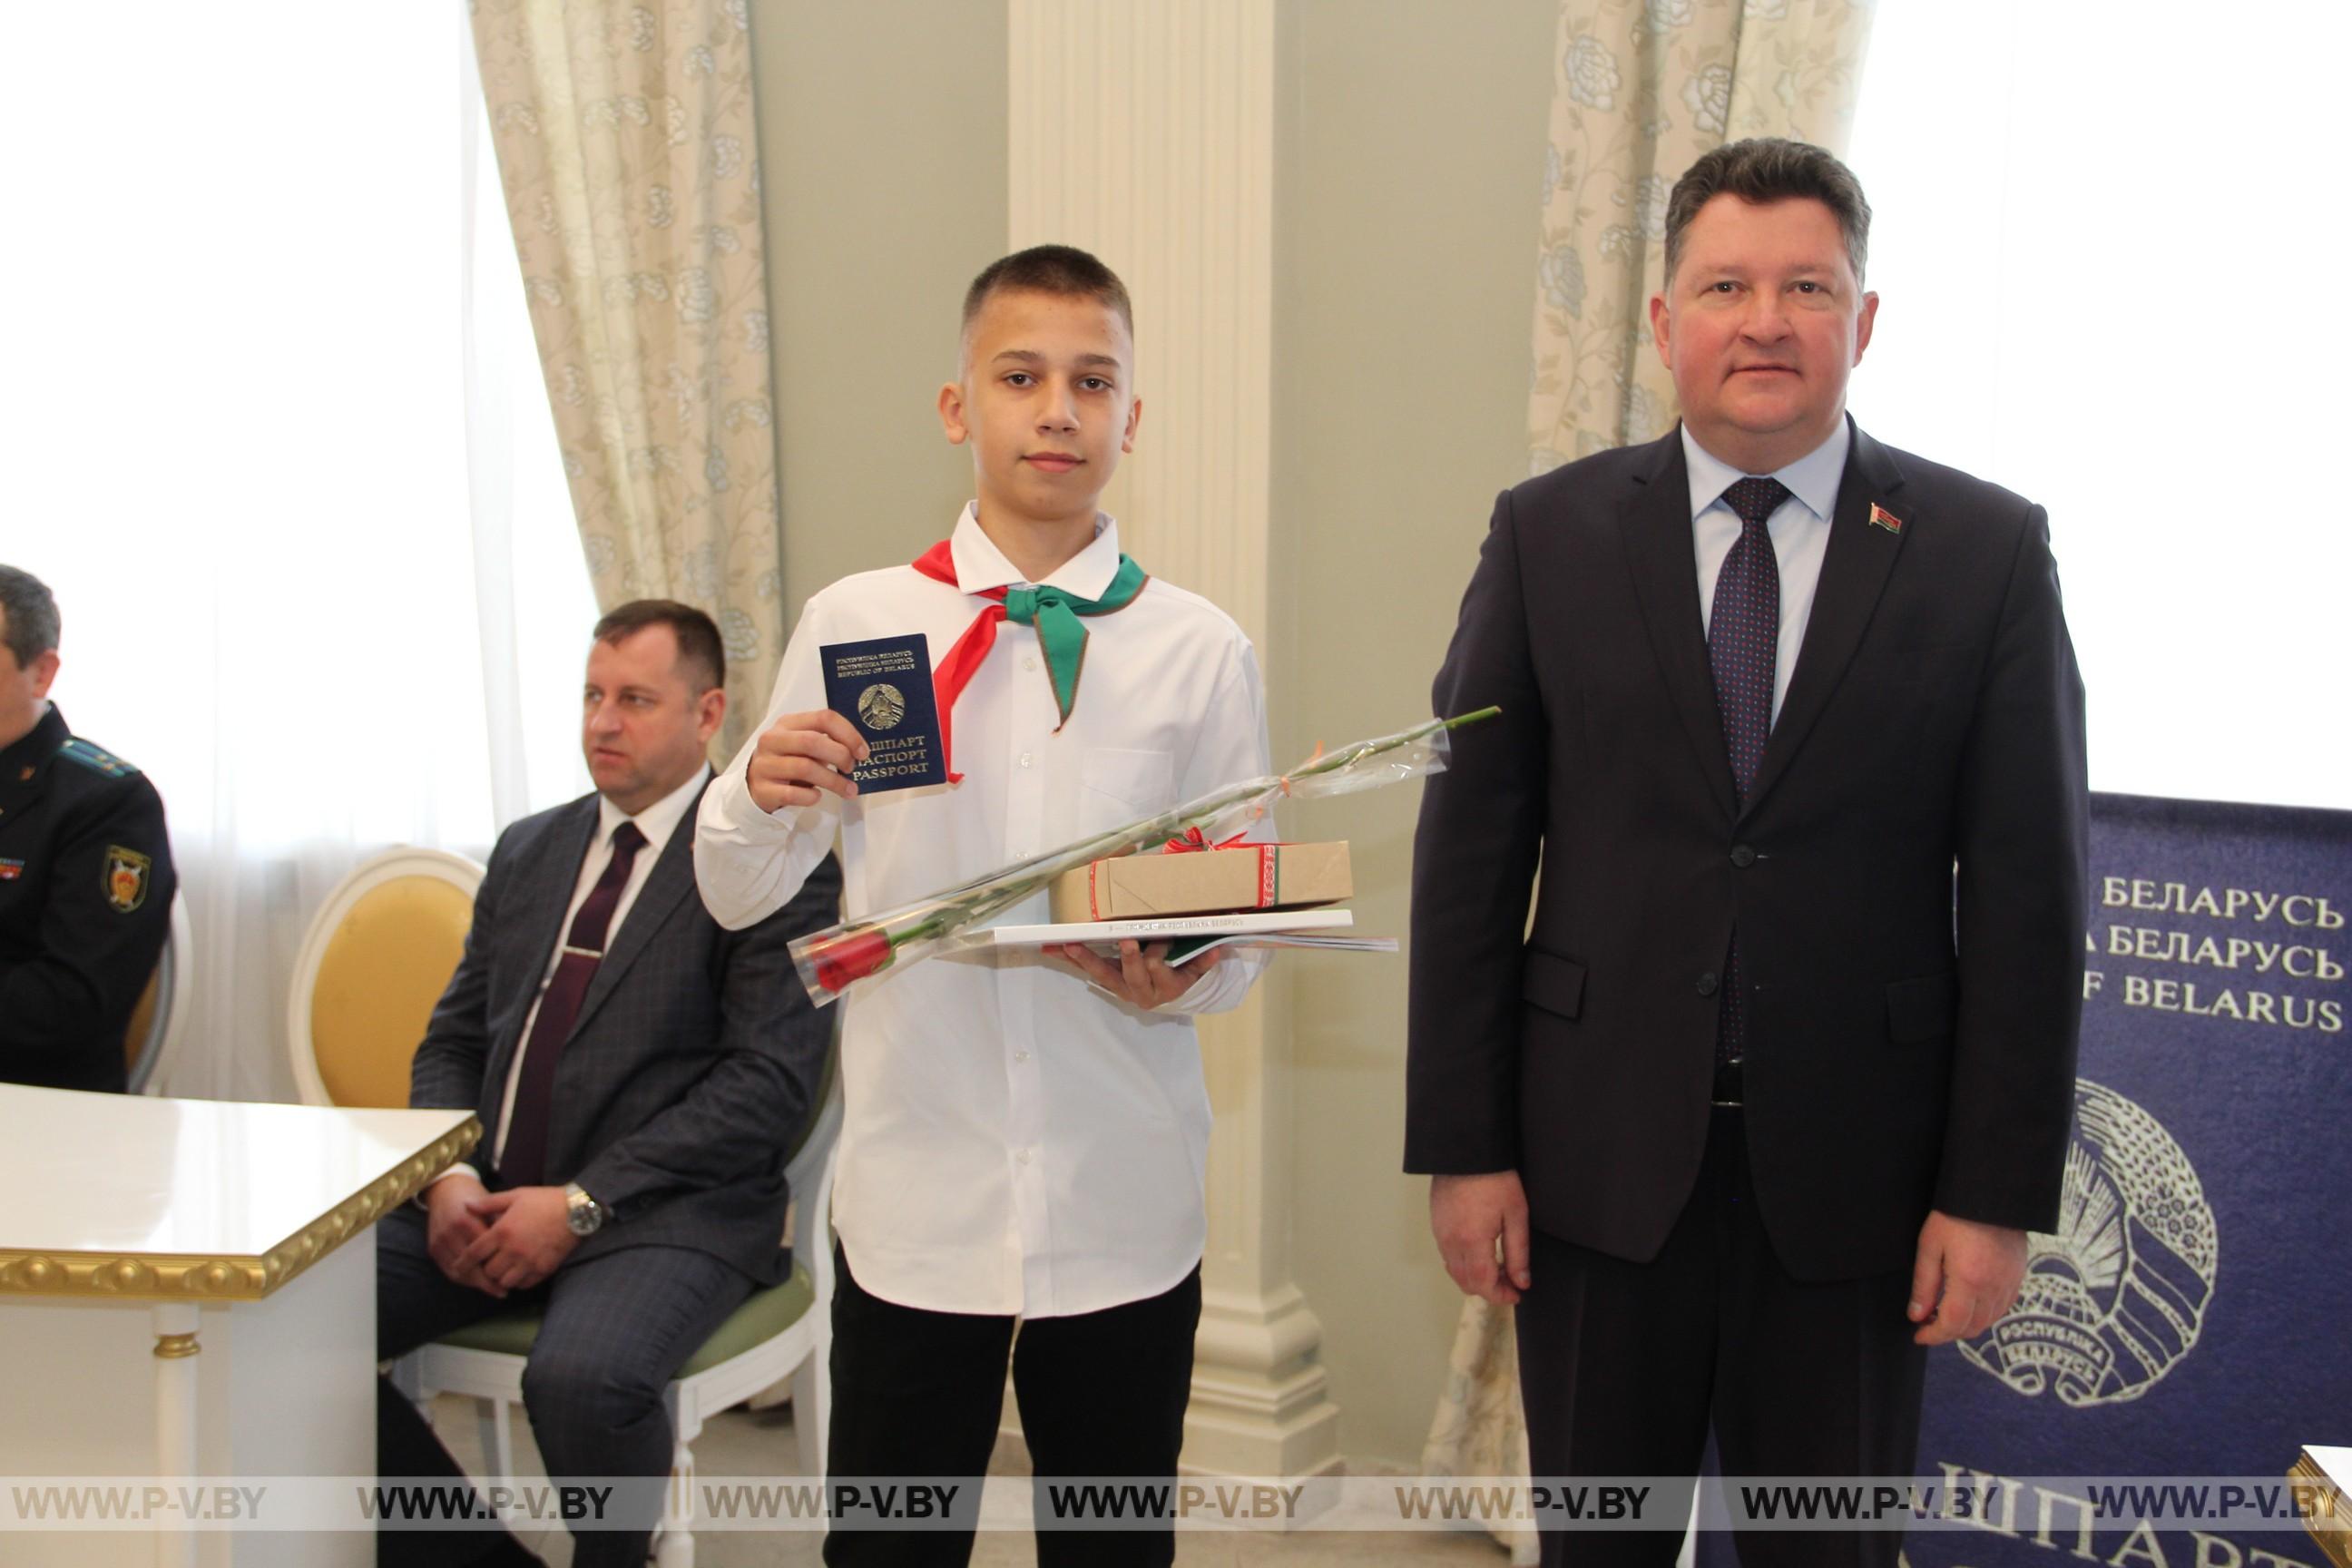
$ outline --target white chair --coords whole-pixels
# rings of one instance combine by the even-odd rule
[[[459,960],[484,868],[463,856],[401,847],[359,865],[331,894],[310,925],[298,961],[289,1005],[288,1034],[295,1079],[303,1103],[348,1107],[406,1108],[411,1058]]]
[[[690,1449],[708,1418],[747,1400],[790,1376],[800,1468],[812,1481],[823,1479],[829,1404],[830,1303],[835,1283],[829,1205],[842,1110],[836,1067],[829,1061],[822,1100],[786,1169],[793,1205],[789,1224],[794,1268],[786,1281],[753,1293],[683,1366],[664,1394],[675,1435],[672,1475],[654,1549],[658,1568],[692,1568],[696,1468]],[[512,1411],[521,1404],[523,1365],[541,1320],[536,1310],[521,1309],[495,1316],[415,1351],[394,1368],[394,1384],[421,1404],[446,1391],[479,1400],[483,1456],[495,1479],[513,1472]]]
[[[124,1034],[128,1093],[160,1094],[167,1066],[175,1059],[184,1031],[192,996],[193,956],[191,931],[184,897],[175,893],[171,906],[167,941]]]

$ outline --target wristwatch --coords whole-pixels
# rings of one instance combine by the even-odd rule
[[[583,1237],[593,1235],[606,1220],[608,1211],[574,1181],[564,1187],[567,1226],[573,1236]]]

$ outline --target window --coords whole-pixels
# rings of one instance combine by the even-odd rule
[[[2341,712],[2347,587],[2352,584],[2352,505],[2333,462],[2352,404],[2335,289],[2340,179],[2333,171],[2352,7],[2296,6],[2276,13],[2180,13],[2111,0],[2000,1],[1965,8],[1891,3],[1877,9],[1851,157],[1875,206],[1869,283],[1883,294],[1876,337],[1853,385],[1855,416],[1874,436],[2006,484],[2049,507],[2073,632],[2089,691],[2094,787],[2168,795],[2352,807]]]
[[[576,738],[581,667],[594,611],[530,334],[462,7],[324,8],[286,1],[246,7],[139,6],[119,45],[85,8],[58,5],[12,16],[11,58],[34,63],[0,100],[0,136],[39,155],[21,160],[0,271],[11,330],[0,416],[10,448],[0,559],[37,573],[58,593],[65,628],[57,700],[75,728],[143,766],[163,794],[197,945],[196,1038],[234,1041],[234,1060],[191,1062],[170,1090],[272,1099],[291,1089],[277,1036],[299,931],[333,881],[373,850],[400,841],[483,854],[504,822],[585,790]]]

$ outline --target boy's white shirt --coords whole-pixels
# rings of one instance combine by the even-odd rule
[[[1235,1006],[1265,963],[1265,953],[1234,953],[1164,1009],[1143,1012],[1034,952],[997,951],[928,960],[857,983],[841,1001],[844,1112],[833,1218],[861,1286],[885,1300],[926,1310],[1046,1317],[1086,1313],[1163,1292],[1190,1272],[1205,1247],[1204,1171],[1211,1119],[1192,1015]],[[847,917],[879,911],[1270,770],[1263,685],[1250,640],[1208,600],[1154,578],[1125,609],[1085,620],[1090,636],[1074,710],[1063,729],[1034,630],[1007,622],[952,713],[952,759],[964,782],[763,813],[751,800],[744,774],[754,740],[720,773],[702,800],[694,847],[698,883],[715,919],[740,929],[782,907],[840,835]],[[978,591],[1024,582],[965,508],[951,536],[955,586],[900,565],[844,578],[808,601],[786,649],[766,720],[825,707],[819,646],[922,632],[935,667],[984,606]],[[1108,589],[1120,559],[1116,523],[1102,516],[1093,542],[1045,580],[1089,599]],[[1044,893],[1001,916],[1005,924],[1047,921]],[[1248,837],[1276,837],[1268,817]]]

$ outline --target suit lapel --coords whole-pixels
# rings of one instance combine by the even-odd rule
[[[1790,764],[1847,671],[1873,616],[1907,531],[1892,531],[1869,521],[1874,503],[1906,522],[1909,514],[1899,500],[1905,478],[1886,450],[1855,426],[1811,614],[1781,710],[1770,732],[1742,817],[1752,815]]]
[[[650,874],[610,942],[584,995],[571,1036],[576,1038],[667,920],[681,900],[694,889],[692,847],[697,805],[691,805],[670,835]]]
[[[1651,459],[1635,473],[1633,489],[1621,513],[1621,531],[1637,599],[1657,663],[1701,769],[1727,820],[1736,813],[1736,795],[1708,660],[1697,589],[1697,570],[1686,468],[1678,428],[1651,447]]]

